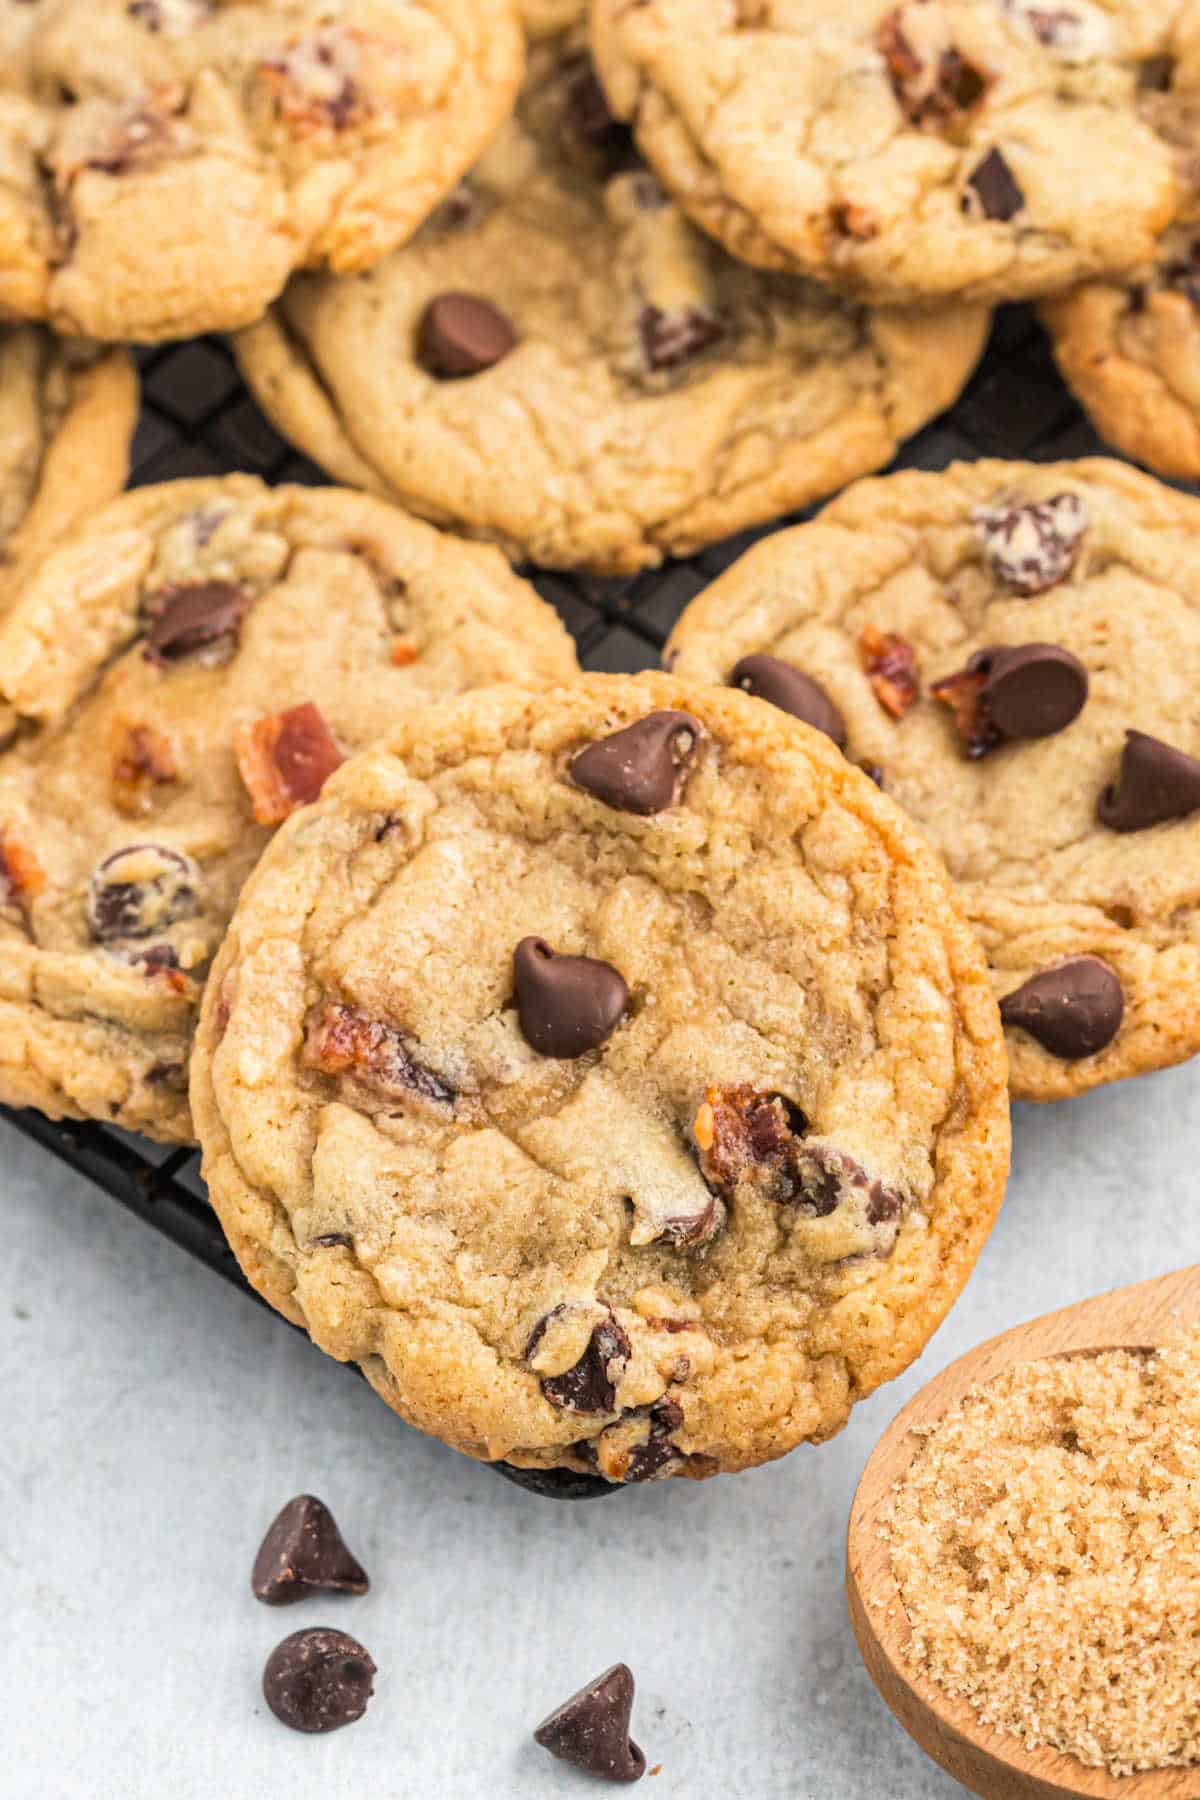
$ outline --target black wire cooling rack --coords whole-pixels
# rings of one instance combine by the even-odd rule
[[[295,452],[270,426],[241,382],[230,350],[220,338],[207,337],[139,351],[144,404],[133,448],[133,485],[246,469],[272,482],[322,483],[327,479],[315,465]],[[956,406],[908,444],[894,466],[939,469],[955,459],[988,456],[1048,460],[1091,454],[1103,448],[1057,375],[1047,341],[1028,308],[1003,308],[997,313],[987,356]],[[116,1129],[93,1124],[54,1123],[31,1111],[0,1109],[0,1114],[149,1225],[251,1296],[207,1201],[196,1150],[170,1150]],[[763,532],[750,531],[662,569],[619,580],[525,570],[571,631],[584,668],[615,673],[656,666],[662,646],[682,608]],[[499,1472],[531,1491],[559,1499],[589,1498],[620,1491],[601,1480],[560,1472],[538,1473],[498,1465]]]

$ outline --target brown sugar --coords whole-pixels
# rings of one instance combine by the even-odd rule
[[[1200,1331],[1177,1335],[1157,1352],[1117,1351],[1052,1358],[1015,1367],[970,1393],[932,1428],[892,1498],[886,1522],[893,1569],[912,1628],[912,1656],[946,1692],[966,1698],[986,1725],[1018,1735],[1029,1748],[1047,1745],[1115,1775],[1200,1763]]]

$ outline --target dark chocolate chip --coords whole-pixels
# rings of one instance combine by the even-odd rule
[[[968,185],[974,190],[984,215],[989,220],[1008,221],[1021,211],[1026,199],[1000,149],[992,148],[968,178]]]
[[[974,511],[972,519],[987,558],[997,576],[1027,598],[1043,592],[1065,579],[1075,567],[1089,523],[1088,509],[1078,495],[1064,491],[1044,501],[1026,504],[1013,497],[1003,497]]]
[[[645,1442],[634,1447],[631,1451],[623,1479],[624,1484],[637,1484],[653,1479],[669,1466],[679,1461],[681,1453],[671,1439],[671,1433],[684,1423],[683,1408],[675,1401],[663,1399],[649,1408],[649,1435]]]
[[[568,773],[575,784],[613,808],[644,816],[654,815],[676,804],[682,779],[691,764],[702,729],[695,717],[683,711],[665,710],[646,715],[638,721],[587,746],[572,759]]]
[[[164,668],[206,646],[237,633],[243,619],[253,605],[255,597],[246,587],[225,580],[198,583],[172,584],[160,590],[146,601],[146,612],[150,622],[146,630],[143,657]]]
[[[326,1733],[353,1722],[363,1716],[372,1693],[376,1664],[361,1644],[343,1632],[321,1627],[299,1630],[283,1640],[271,1653],[263,1670],[263,1693],[273,1714],[289,1727],[308,1733]]]
[[[442,378],[456,378],[475,375],[493,367],[506,357],[519,343],[516,331],[508,316],[487,300],[467,293],[445,293],[429,302],[418,326],[417,343],[419,361],[428,371]]]
[[[828,1144],[806,1142],[799,1146],[796,1158],[798,1187],[797,1198],[802,1208],[816,1217],[826,1217],[857,1194],[864,1196],[867,1221],[873,1225],[895,1222],[903,1211],[903,1197],[898,1189],[871,1175],[851,1155]]]
[[[1077,1060],[1094,1054],[1106,1047],[1116,1035],[1123,1017],[1124,999],[1120,981],[1108,964],[1093,956],[1080,956],[1039,972],[1002,1000],[999,1007],[1004,1025],[1025,1029],[1049,1052],[1066,1060]]]
[[[290,1604],[316,1592],[340,1592],[360,1595],[367,1592],[369,1584],[365,1571],[347,1548],[332,1514],[320,1499],[302,1493],[288,1502],[272,1522],[257,1553],[252,1572],[252,1589],[256,1598],[270,1605]]]
[[[1089,684],[1086,668],[1072,652],[1051,644],[1034,643],[1017,646],[985,648],[970,658],[963,670],[931,685],[931,694],[951,707],[969,757],[980,758],[1006,741],[1046,737],[1063,729],[1077,717],[1086,702]]]
[[[575,1365],[557,1376],[541,1377],[542,1390],[548,1401],[564,1410],[592,1414],[606,1414],[615,1411],[616,1389],[631,1352],[629,1338],[611,1314],[593,1329],[584,1353]],[[559,1309],[554,1309],[533,1328],[526,1346],[526,1360],[532,1359],[550,1321]]]
[[[731,684],[756,697],[762,699],[831,737],[840,748],[844,747],[847,735],[844,719],[825,689],[816,681],[788,662],[766,654],[752,654],[741,659],[735,666],[730,677]]]
[[[600,1778],[616,1782],[632,1782],[641,1778],[646,1768],[645,1756],[628,1735],[634,1694],[634,1679],[627,1665],[617,1664],[580,1690],[548,1716],[534,1731],[535,1741],[558,1758]]]
[[[333,1232],[319,1235],[311,1240],[311,1243],[324,1248],[340,1247],[353,1248],[353,1239],[351,1234],[343,1232]]]
[[[647,304],[639,316],[638,326],[645,364],[653,372],[673,370],[690,362],[724,338],[727,329],[716,315],[701,306],[687,306],[666,310]]]
[[[560,1059],[571,1059],[603,1045],[615,1029],[629,1003],[629,989],[618,971],[608,963],[592,958],[556,954],[544,940],[528,936],[518,944],[512,961],[518,1018],[526,1040],[540,1055]]]
[[[1132,832],[1186,816],[1200,807],[1200,761],[1148,734],[1131,729],[1126,735],[1117,783],[1102,791],[1096,813],[1102,825],[1119,832]]]
[[[104,942],[126,938],[144,938],[199,910],[203,878],[197,865],[185,854],[155,843],[126,846],[103,859],[91,876],[87,902],[88,923],[94,939]]]

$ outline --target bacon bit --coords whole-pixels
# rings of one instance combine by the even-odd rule
[[[47,875],[35,853],[20,837],[10,830],[0,831],[0,901],[6,900],[25,912],[29,903],[46,889]]]
[[[678,1333],[686,1331],[700,1331],[702,1327],[699,1321],[695,1320],[660,1316],[647,1319],[647,1329],[652,1330],[657,1330],[669,1333]]]
[[[987,671],[967,668],[932,684],[930,691],[933,698],[949,708],[969,757],[975,759],[984,755],[1002,741],[1002,735],[991,722],[981,701],[982,691],[987,681]]]
[[[130,817],[145,815],[153,809],[155,787],[168,785],[178,779],[179,769],[170,740],[153,725],[118,725],[111,782],[113,803],[120,812]]]
[[[808,1125],[802,1110],[784,1096],[743,1083],[723,1087],[711,1086],[693,1124],[693,1137],[700,1152],[700,1168],[705,1179],[716,1191],[729,1196],[743,1178],[757,1179],[777,1201],[794,1199],[799,1185],[795,1169],[795,1152]]]
[[[393,665],[399,667],[408,666],[418,659],[420,652],[418,647],[410,640],[399,638],[394,641],[391,651],[390,658]]]
[[[898,719],[904,716],[919,697],[920,683],[916,657],[911,645],[903,638],[893,633],[882,633],[869,624],[859,633],[858,646],[861,665],[868,678],[878,701],[891,716]]]
[[[429,1100],[453,1105],[455,1094],[438,1076],[411,1056],[400,1031],[356,1008],[338,1002],[327,1002],[309,1017],[303,1056],[304,1065],[330,1075],[351,1075],[394,1097],[414,1092]]]
[[[252,802],[254,819],[261,825],[278,825],[299,808],[318,799],[325,782],[344,760],[319,709],[311,703],[304,703],[275,715],[268,715],[238,729],[235,738],[235,751],[241,776]]]
[[[847,202],[834,205],[831,211],[831,218],[835,230],[839,235],[851,237],[860,241],[868,241],[877,236],[880,228],[876,216],[859,203]]]

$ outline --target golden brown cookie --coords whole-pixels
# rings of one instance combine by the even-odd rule
[[[1200,1048],[1200,740],[1193,694],[1200,679],[1200,505],[1120,463],[1097,460],[1056,465],[986,462],[859,483],[808,524],[759,543],[686,610],[666,649],[671,666],[689,678],[737,684],[836,733],[850,758],[871,769],[944,858],[987,954],[1007,1029],[1014,1096],[1047,1101],[1188,1058]]]
[[[663,677],[591,677],[549,694],[497,687],[398,721],[389,736],[336,774],[317,807],[280,833],[245,890],[209,982],[193,1065],[192,1097],[211,1199],[254,1287],[333,1355],[359,1364],[390,1406],[469,1455],[631,1481],[741,1469],[838,1431],[856,1401],[911,1362],[957,1295],[991,1227],[1008,1167],[1008,1119],[1002,1034],[983,959],[938,863],[903,814],[821,736],[738,694]]]

